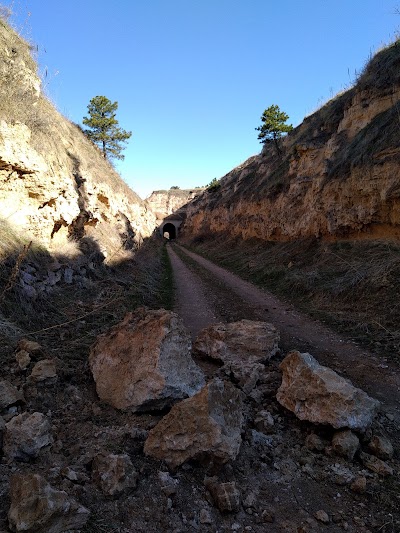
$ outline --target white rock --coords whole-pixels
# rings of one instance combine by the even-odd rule
[[[123,321],[115,326],[107,333],[99,337],[91,349],[89,360],[98,395],[104,401],[119,409],[142,410],[161,409],[179,400],[195,394],[204,384],[204,375],[191,357],[191,338],[181,319],[174,313],[163,309],[153,310],[140,308],[132,313],[128,313]]]
[[[363,391],[355,387],[348,381],[329,368],[320,365],[310,354],[293,351],[288,354],[280,365],[283,373],[281,385],[276,396],[279,403],[291,411],[301,420],[307,420],[314,423],[328,424],[337,429],[342,428],[348,428],[363,431],[370,426],[380,404],[377,400],[371,398]]]

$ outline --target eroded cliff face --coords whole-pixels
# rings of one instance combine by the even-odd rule
[[[185,234],[188,239],[205,234],[224,233],[236,238],[284,241],[303,237],[348,238],[389,237],[400,238],[400,118],[400,41],[374,56],[355,87],[330,102],[308,118],[283,140],[281,156],[276,155],[273,145],[266,145],[260,155],[252,157],[223,178],[219,188],[206,191],[188,206]]]
[[[4,22],[0,22],[0,70],[2,74],[0,85],[0,179],[0,218],[10,226],[43,245],[52,252],[75,255],[98,249],[106,258],[118,259],[134,251],[144,238],[151,235],[156,225],[155,216],[145,204],[122,180],[93,144],[84,135],[79,128],[60,115],[40,93],[40,81],[36,73],[36,65],[31,57],[28,45]]]
[[[201,188],[197,188],[193,189],[174,189],[153,191],[151,195],[145,200],[146,205],[148,205],[151,211],[155,213],[158,221],[162,220],[169,215],[177,211],[198,196],[205,189]]]

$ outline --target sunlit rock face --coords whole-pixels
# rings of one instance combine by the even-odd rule
[[[400,150],[398,142],[398,115],[397,108],[400,97],[399,61],[400,47],[394,45],[382,51],[373,58],[356,85],[351,90],[339,95],[307,118],[282,141],[282,154],[278,155],[272,144],[266,144],[259,155],[252,157],[234,169],[221,180],[219,187],[204,192],[188,206],[184,233],[190,239],[206,234],[223,234],[234,238],[285,241],[308,237],[337,238],[400,238],[400,199],[399,174]]]
[[[174,189],[153,191],[150,196],[146,198],[145,202],[146,204],[156,216],[158,221],[161,221],[168,216],[178,211],[195,198],[205,189],[199,186],[199,188],[189,189]]]
[[[0,25],[0,71],[2,75],[0,83],[0,217],[4,223],[39,242],[52,251],[64,253],[82,253],[84,246],[72,247],[71,242],[79,243],[86,238],[86,244],[98,249],[107,257],[119,250],[120,255],[125,255],[138,247],[144,238],[151,235],[156,225],[155,216],[139,197],[129,188],[102,155],[96,146],[91,143],[77,126],[58,113],[51,103],[40,94],[40,80],[37,74],[37,66],[30,53],[30,46],[5,24]]]

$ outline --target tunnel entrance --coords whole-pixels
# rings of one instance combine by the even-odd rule
[[[162,232],[163,236],[171,240],[174,239],[176,239],[176,235],[177,231],[175,225],[171,223],[167,223],[165,224],[164,224]]]

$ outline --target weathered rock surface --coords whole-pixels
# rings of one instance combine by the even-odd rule
[[[38,412],[32,414],[24,413],[14,417],[7,423],[4,436],[4,453],[7,459],[12,460],[16,460],[27,461],[38,456],[41,450],[52,443],[53,441],[50,431],[50,424],[46,416]]]
[[[367,485],[367,481],[365,477],[366,476],[359,476],[357,477],[356,477],[352,483],[351,482],[350,488],[352,491],[360,494],[364,494],[366,491]]]
[[[361,451],[360,456],[361,460],[365,467],[371,471],[376,473],[382,476],[386,476],[393,475],[393,471],[392,467],[382,460],[377,457],[368,454]]]
[[[329,515],[323,510],[318,510],[314,515],[314,516],[318,521],[323,523],[325,524],[329,524],[330,520]]]
[[[376,435],[372,437],[372,438],[368,445],[368,448],[371,453],[381,459],[385,460],[393,458],[394,451],[392,443],[386,438]]]
[[[24,396],[22,392],[20,391],[9,382],[7,381],[0,381],[0,411],[12,405],[25,402]]]
[[[127,314],[124,320],[98,339],[91,349],[89,360],[98,395],[104,401],[119,409],[144,410],[161,409],[180,399],[194,395],[204,384],[204,375],[191,358],[191,339],[180,317],[174,313],[163,309],[155,310],[140,308],[134,312]]]
[[[31,361],[31,358],[29,354],[30,353],[25,350],[20,350],[16,353],[15,358],[18,364],[20,370],[26,370],[26,369],[29,365]]]
[[[56,364],[54,360],[50,359],[45,359],[40,361],[35,364],[29,377],[30,381],[36,382],[40,382],[53,383],[57,380],[57,375]]]
[[[169,472],[159,471],[158,474],[158,478],[160,482],[160,486],[161,490],[166,496],[170,496],[176,493],[177,492],[177,488],[179,484],[179,481],[171,476]]]
[[[42,352],[42,348],[40,344],[35,341],[31,341],[27,339],[24,338],[19,340],[18,344],[18,348],[19,350],[23,350],[29,353],[30,354],[38,354]]]
[[[118,455],[114,454],[99,454],[94,458],[92,470],[92,478],[105,495],[116,496],[122,493],[127,489],[136,488],[137,479],[138,475],[132,464],[131,460],[127,454]]]
[[[260,410],[257,414],[254,420],[254,423],[258,431],[267,434],[274,433],[275,428],[274,427],[274,419],[271,413],[267,410]]]
[[[222,323],[209,326],[200,332],[194,344],[194,351],[204,357],[210,357],[224,363],[224,367],[228,373],[232,373],[235,378],[246,393],[250,392],[254,387],[264,371],[264,367],[261,363],[265,362],[277,353],[280,336],[278,331],[273,325],[266,322],[245,320],[232,323]]]
[[[313,433],[312,433],[307,436],[307,437],[305,441],[305,445],[309,450],[316,451],[323,451],[325,447],[325,443],[324,442],[317,434]]]
[[[73,499],[69,498],[66,492],[57,490],[50,486],[44,478],[37,474],[16,474],[11,477],[10,493],[11,505],[8,515],[9,523],[11,530],[17,532],[24,531],[38,533],[61,533],[71,530],[79,530],[85,525],[89,517],[90,512]]]
[[[157,221],[160,222],[166,217],[177,211],[201,193],[205,188],[195,188],[193,189],[180,189],[158,190],[152,192],[150,196],[146,198],[145,203],[157,217]]]
[[[395,42],[375,56],[354,87],[329,102],[318,111],[309,116],[285,138],[282,144],[282,154],[278,158],[272,144],[266,144],[261,154],[252,157],[234,169],[221,179],[219,188],[205,192],[188,205],[185,235],[191,239],[209,234],[247,240],[252,238],[265,241],[285,241],[308,237],[334,236],[341,237],[364,233],[369,236],[399,238],[400,200],[398,189],[398,168],[400,153],[395,131],[398,102],[400,98],[397,43]]]
[[[236,512],[240,510],[241,500],[241,496],[235,482],[230,482],[220,483],[214,478],[210,478],[205,480],[205,485],[212,497],[215,505],[221,512]]]
[[[84,247],[90,247],[89,252],[101,252],[105,256],[112,254],[121,258],[127,257],[140,245],[144,238],[151,235],[156,225],[156,217],[140,198],[129,188],[97,149],[78,127],[60,114],[41,93],[37,66],[31,55],[30,46],[5,23],[0,25],[0,72],[3,80],[0,107],[0,177],[2,184],[0,195],[0,213],[10,226],[49,249],[58,253],[63,249],[73,256],[81,254]],[[30,276],[23,276],[21,283],[27,294],[33,299],[37,290],[32,284]],[[72,281],[72,272],[66,269],[63,275],[63,281],[68,284]]]
[[[379,402],[371,398],[363,391],[354,387],[349,381],[343,378],[329,368],[320,365],[310,354],[293,351],[286,356],[280,366],[283,373],[282,382],[276,397],[279,403],[291,411],[301,420],[307,420],[314,423],[328,424],[337,429],[342,428],[348,428],[363,431],[371,424],[379,406]]]
[[[243,422],[241,393],[238,389],[228,382],[218,379],[214,379],[198,393],[194,396],[175,405],[167,415],[151,430],[145,443],[144,450],[146,454],[165,461],[170,467],[175,468],[190,459],[206,460],[217,463],[224,463],[231,459],[235,459],[239,451],[241,442],[241,427]]]
[[[337,454],[342,456],[349,460],[352,460],[360,445],[358,437],[350,430],[343,430],[335,433],[332,440],[332,445],[333,449]]]

